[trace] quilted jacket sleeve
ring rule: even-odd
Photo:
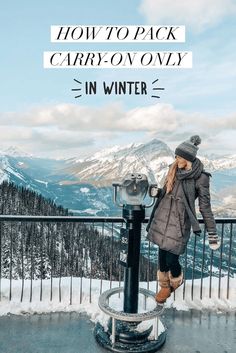
[[[196,187],[199,203],[199,210],[201,213],[208,233],[216,234],[216,225],[214,217],[212,212],[211,205],[211,201],[209,187],[209,174],[203,173],[202,173],[198,180],[196,182]]]
[[[153,218],[154,216],[155,211],[157,208],[161,200],[164,196],[166,191],[166,189],[164,186],[163,188],[159,188],[158,191],[158,192],[157,196],[156,201],[153,208],[150,216],[149,221],[147,225],[146,230],[148,232]]]

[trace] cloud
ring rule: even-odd
[[[168,104],[157,104],[146,107],[139,107],[131,110],[126,113],[124,117],[117,122],[117,125],[121,128],[126,130],[130,130],[156,132],[168,132],[175,131],[178,127],[182,125],[186,118],[186,115],[183,113],[175,110],[172,105]]]
[[[56,150],[76,148],[93,145],[95,140],[96,136],[90,134],[90,136],[85,135],[77,131],[67,131],[59,130],[56,128],[49,129],[41,128],[32,128],[25,126],[20,127],[16,126],[0,126],[1,149],[3,149],[13,145],[21,148],[29,153],[35,154],[39,154],[42,152],[48,152],[48,156],[52,150]]]
[[[43,130],[52,139],[51,131],[54,131],[54,135],[66,140],[70,139],[67,135],[70,131],[71,133],[87,131],[90,132],[107,132],[109,131],[113,133],[127,131],[142,131],[152,133],[160,132],[165,133],[176,132],[177,131],[183,133],[186,129],[191,130],[193,126],[205,129],[206,125],[210,130],[236,129],[236,117],[235,113],[228,116],[211,117],[206,114],[198,112],[187,112],[176,109],[171,104],[163,103],[159,103],[142,107],[138,107],[125,111],[123,107],[120,103],[113,103],[101,107],[85,106],[79,106],[75,104],[59,104],[51,106],[47,106],[35,107],[25,112],[9,112],[0,114],[0,125],[3,127],[12,126],[7,130],[7,134],[3,134],[2,139],[7,139],[14,135],[18,136],[22,134],[22,138],[26,137],[33,131],[40,131],[41,135]],[[68,131],[66,135],[65,131]]]
[[[34,128],[42,128],[49,129],[55,127],[59,130],[78,131],[157,131],[168,132],[176,130],[178,126],[182,124],[186,121],[187,117],[185,113],[175,110],[171,104],[157,104],[145,107],[138,107],[129,111],[125,111],[120,103],[114,103],[103,107],[78,106],[71,104],[59,104],[54,106],[38,107],[22,113],[2,113],[0,117],[0,122],[2,126],[6,126],[10,125],[19,128],[23,126]]]
[[[198,0],[194,1],[184,0],[142,0],[139,10],[146,17],[148,22],[152,24],[172,24],[185,25],[191,27],[194,31],[199,32],[203,31],[209,27],[212,27],[228,16],[232,15],[236,13],[236,5],[234,0]]]
[[[229,116],[223,117],[217,119],[211,120],[206,122],[207,126],[212,130],[216,130],[220,131],[225,130],[235,130],[236,128],[236,113],[233,114]]]
[[[75,155],[79,151],[89,152],[97,146],[104,147],[108,140],[117,142],[128,140],[135,142],[138,136],[147,139],[157,137],[167,142],[171,146],[189,138],[192,134],[198,134],[203,137],[202,148],[219,150],[218,141],[210,139],[215,135],[222,146],[224,144],[229,149],[236,148],[235,140],[232,136],[232,131],[236,132],[235,113],[230,116],[214,117],[198,112],[187,112],[175,109],[171,104],[156,104],[144,107],[139,107],[126,111],[120,103],[114,103],[103,107],[81,106],[70,104],[60,104],[52,106],[35,107],[25,112],[18,112],[2,113],[0,117],[0,143],[6,147],[13,145],[18,146],[30,153],[52,153],[56,151],[67,151],[71,155]]]
[[[224,130],[220,130],[215,133],[211,131],[209,131],[208,137],[205,141],[204,140],[202,145],[205,150],[209,150],[213,153],[222,154],[232,153],[235,154],[236,147],[235,132],[236,131]]]
[[[1,125],[6,125],[13,124],[22,126],[22,125],[34,127],[34,126],[41,127],[48,127],[57,126],[58,129],[74,130],[76,127],[80,130],[95,130],[108,128],[113,129],[113,123],[124,114],[120,105],[116,103],[99,108],[95,108],[87,106],[80,106],[73,104],[62,104],[34,107],[28,111],[24,112],[9,112],[0,114],[0,121]]]
[[[54,150],[59,149],[65,149],[76,148],[84,146],[89,146],[94,143],[94,138],[91,136],[87,136],[78,132],[68,131],[64,131],[56,129],[42,129],[33,131],[32,136],[32,141],[38,141],[44,151],[52,147]]]

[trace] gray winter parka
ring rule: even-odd
[[[147,238],[151,241],[158,245],[161,249],[166,250],[178,255],[184,253],[191,233],[191,223],[183,201],[183,189],[180,181],[176,180],[172,191],[167,195],[165,187],[161,189],[151,214],[147,228],[148,233]],[[203,171],[200,176],[195,182],[195,198],[198,198],[199,202],[199,209],[202,215],[207,231],[216,234],[216,226],[213,214],[212,215],[209,187],[209,180],[210,174],[204,171]]]

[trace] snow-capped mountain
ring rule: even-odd
[[[103,150],[93,155],[92,157],[81,160],[71,160],[70,163],[65,170],[65,172],[73,175],[77,180],[82,181],[91,182],[97,185],[111,185],[112,181],[122,178],[130,172],[137,172],[146,174],[151,182],[154,182],[157,178],[161,183],[169,165],[174,159],[174,154],[166,144],[161,141],[155,139],[145,144],[133,144],[123,147],[118,146],[108,149]]]
[[[105,149],[96,153],[92,156],[84,159],[78,159],[74,158],[67,161],[65,170],[65,174],[69,174],[79,181],[83,181],[90,182],[96,185],[107,185],[111,184],[111,181],[123,177],[130,172],[138,172],[146,174],[151,182],[158,181],[161,185],[168,169],[168,165],[172,163],[174,159],[174,153],[166,144],[159,140],[154,139],[147,143],[132,144],[125,146],[115,146],[111,148]],[[213,172],[224,172],[234,176],[236,172],[236,155],[220,157],[216,157],[213,159],[200,155],[199,157],[203,163],[206,170]]]
[[[199,157],[204,164],[204,166],[208,169],[212,171],[217,171],[224,170],[228,169],[231,170],[236,168],[236,154],[233,155],[217,157],[213,158],[215,159],[210,159],[204,156],[199,156]]]
[[[12,146],[8,147],[8,148],[1,151],[0,154],[1,155],[9,156],[14,157],[32,157],[33,155],[28,153],[24,151],[20,148],[16,146]]]
[[[28,156],[24,153],[20,154],[19,150],[15,151],[11,149],[0,154],[0,181],[8,180],[22,186],[30,188],[35,191],[78,214],[108,215],[117,215],[119,210],[114,206],[112,196],[113,192],[112,185],[113,181],[121,181],[129,172],[137,172],[146,174],[151,183],[156,182],[161,187],[169,166],[174,161],[174,154],[168,146],[160,140],[154,139],[147,143],[131,144],[124,146],[115,146],[98,152],[90,157],[83,159],[74,158],[68,159],[45,159]],[[225,216],[223,215],[236,216],[236,155],[232,155],[213,159],[209,159],[209,157],[199,156],[207,170],[211,172],[213,176],[211,180],[211,192],[214,209],[218,210],[216,215]]]

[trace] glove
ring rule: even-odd
[[[220,247],[221,243],[221,242],[217,234],[212,233],[208,233],[208,237],[209,245],[210,249],[215,250],[216,250]]]

